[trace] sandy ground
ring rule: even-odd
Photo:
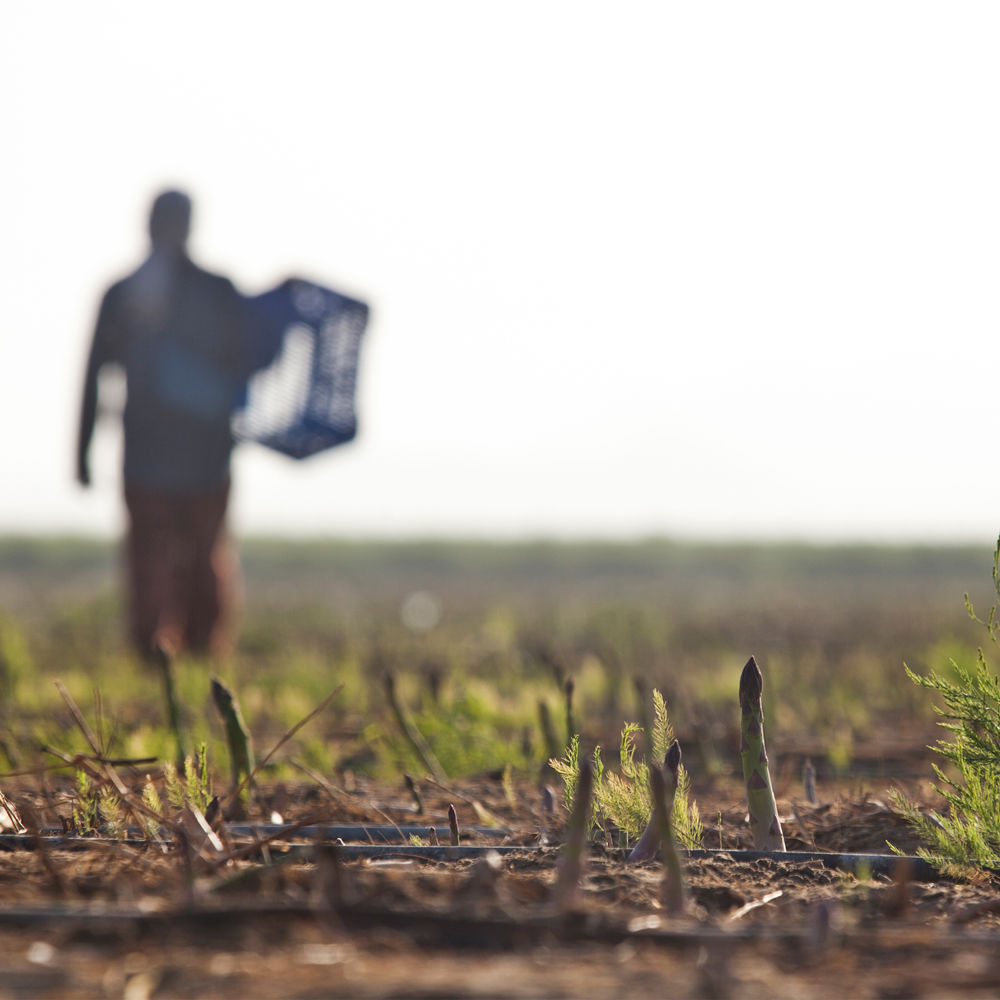
[[[0,861],[0,998],[249,998],[390,997],[987,997],[1000,991],[1000,878],[983,875],[962,881],[853,873],[828,867],[820,861],[740,860],[725,854],[684,862],[687,901],[683,914],[667,914],[663,902],[663,871],[658,861],[629,866],[618,849],[591,843],[580,889],[570,900],[556,892],[564,816],[546,811],[539,789],[525,783],[506,796],[498,780],[423,787],[423,812],[417,814],[408,791],[357,781],[351,789],[278,786],[266,791],[250,820],[268,819],[279,810],[285,823],[319,815],[325,823],[441,825],[452,802],[462,818],[464,845],[521,845],[522,852],[444,862],[401,858],[344,859],[329,850],[288,852],[280,843],[238,860],[227,860],[231,845],[211,863],[170,846],[97,842],[85,849],[7,844]],[[792,797],[779,800],[790,850],[886,853],[887,838],[909,852],[917,845],[880,785],[828,790],[816,805]],[[722,782],[695,792],[706,823],[706,847],[734,851],[750,846],[738,790]],[[503,837],[474,835],[484,811],[514,833]]]

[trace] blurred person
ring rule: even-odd
[[[79,428],[76,478],[85,487],[91,483],[88,454],[98,408],[98,376],[106,364],[120,366],[125,376],[123,493],[128,516],[126,555],[130,638],[139,654],[150,659],[158,646],[171,655],[186,650],[225,656],[233,646],[239,570],[225,520],[230,495],[231,415],[247,377],[242,340],[242,299],[230,279],[201,270],[187,255],[192,200],[182,191],[168,190],[155,197],[149,217],[150,253],[137,270],[112,285],[102,298],[85,373]]]

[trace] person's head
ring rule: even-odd
[[[177,253],[181,252],[185,249],[190,229],[191,213],[192,206],[190,197],[180,190],[166,190],[157,195],[153,202],[149,219],[149,232],[154,249]]]

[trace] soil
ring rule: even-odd
[[[565,815],[559,802],[550,812],[543,791],[528,781],[505,789],[496,775],[447,786],[420,783],[421,810],[407,789],[350,779],[340,785],[275,785],[260,791],[248,819],[252,823],[311,821],[340,824],[446,826],[449,803],[457,807],[463,845],[521,847],[518,852],[442,861],[405,857],[350,858],[328,846],[317,851],[298,833],[232,860],[239,838],[217,850],[182,850],[178,840],[158,844],[93,837],[88,844],[0,839],[0,998],[116,998],[525,997],[988,997],[1000,990],[1000,877],[986,873],[916,882],[901,868],[894,876],[837,870],[819,860],[791,861],[775,856],[747,862],[725,853],[751,847],[738,786],[726,776],[693,790],[706,826],[705,846],[724,853],[683,862],[688,900],[682,914],[665,911],[661,863],[627,864],[620,849],[592,842],[579,888],[570,898],[558,891]],[[888,796],[888,782],[823,787],[817,804],[791,794],[779,800],[789,850],[886,854],[886,840],[910,854],[918,845]],[[68,798],[7,786],[11,801],[29,815],[67,820]],[[906,791],[933,806],[929,789],[913,779]],[[514,831],[504,836],[475,833],[484,822]]]

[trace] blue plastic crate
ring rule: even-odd
[[[246,299],[246,330],[253,374],[248,381],[244,403],[234,415],[233,429],[236,440],[253,441],[299,460],[352,440],[357,432],[355,397],[360,345],[370,316],[367,304],[306,280],[292,278],[265,294]]]

